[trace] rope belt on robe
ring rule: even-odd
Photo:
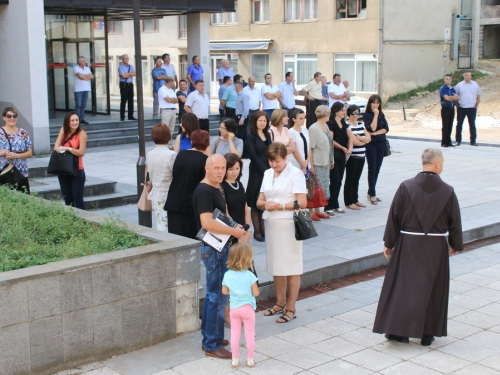
[[[440,233],[428,233],[428,234],[416,232],[411,232],[400,230],[400,233],[412,235],[423,236],[447,236],[448,234],[448,232],[442,234]]]

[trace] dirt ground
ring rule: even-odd
[[[390,135],[394,135],[441,139],[441,125],[439,92],[421,92],[415,97],[405,102],[391,103],[384,111],[390,126]],[[476,123],[478,143],[491,143],[500,144],[500,61],[481,60],[478,68],[492,74],[477,80],[482,92]],[[469,127],[466,119],[464,123],[462,135],[464,143],[469,141]],[[405,105],[407,114],[407,122],[403,118],[403,104]],[[456,119],[455,121],[452,134],[452,141],[455,140]]]

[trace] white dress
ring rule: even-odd
[[[263,215],[263,219],[265,220],[267,273],[273,276],[282,276],[301,275],[303,271],[302,248],[302,241],[295,240],[295,228],[293,218],[293,211],[289,210],[285,211],[276,211],[270,212],[266,210]],[[274,169],[269,169],[265,172],[260,192],[264,193],[267,201],[271,201],[283,204],[295,202],[297,193],[306,194],[306,187],[305,178],[301,170],[288,163],[277,179],[274,179]]]
[[[306,159],[305,155],[304,142],[305,137],[307,151],[309,153],[310,146],[309,135],[308,129],[304,126],[301,126],[301,133],[298,133],[294,128],[289,129],[289,133],[292,139],[295,143],[297,148],[298,153],[299,153],[304,161]],[[294,166],[302,170],[302,168],[297,161],[293,154],[289,154],[288,159],[292,164]],[[301,135],[302,134],[304,137],[303,139]],[[309,167],[310,169],[310,164]]]

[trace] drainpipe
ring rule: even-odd
[[[378,3],[378,55],[377,53],[378,61],[378,88],[377,92],[382,98],[383,88],[383,0],[379,0]]]

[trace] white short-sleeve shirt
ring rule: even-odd
[[[343,83],[341,83],[337,86],[332,82],[328,87],[328,94],[332,93],[338,96],[343,94],[347,91]],[[344,104],[347,102],[341,100],[333,99],[332,99],[329,94],[329,107],[331,108],[332,105],[336,102],[340,102]]]
[[[279,108],[279,103],[278,99],[267,99],[264,94],[268,93],[272,93],[273,94],[279,91],[279,90],[278,86],[274,85],[270,86],[266,84],[264,84],[261,88],[261,92],[263,107],[264,111],[266,109],[275,109]]]
[[[164,63],[162,63],[162,67],[161,68],[165,70],[166,74],[164,74],[168,77],[176,78],[175,77],[176,75],[176,71],[174,66],[172,65],[174,64],[169,64],[168,66]]]
[[[305,155],[304,140],[299,132],[293,129],[289,129],[289,133],[292,139],[295,143],[297,148],[298,153],[301,155],[303,161],[306,159]],[[310,146],[309,133],[306,126],[302,126],[301,131],[306,141],[306,146],[309,157]],[[296,159],[293,154],[289,154],[287,158],[292,164],[294,166],[302,170],[302,168]]]
[[[176,108],[176,104],[167,102],[164,98],[166,97],[173,98],[177,98],[177,97],[174,90],[163,85],[158,91],[158,99],[160,108]]]
[[[74,73],[74,92],[92,91],[91,90],[91,80],[83,80],[77,77],[77,73],[85,74],[90,74],[91,72],[90,68],[88,66],[84,66],[84,68],[82,68],[78,65],[77,65],[73,67]]]
[[[189,106],[194,114],[200,119],[207,119],[209,115],[210,100],[207,94],[205,92],[202,96],[197,89],[189,94],[185,103],[185,106]]]
[[[260,192],[264,193],[267,201],[272,201],[280,204],[284,204],[296,201],[296,194],[307,194],[305,177],[301,170],[295,167],[289,162],[288,163],[277,179],[274,181],[274,171],[272,168],[265,171]],[[263,219],[270,219],[268,218],[279,219],[284,218],[286,219],[293,218],[293,211],[290,210],[284,211],[279,210],[271,212],[266,210],[263,215]]]

